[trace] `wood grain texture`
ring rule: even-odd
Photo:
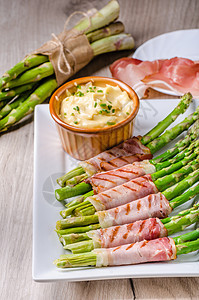
[[[63,299],[86,300],[137,299],[199,299],[199,278],[179,278],[119,280],[113,280],[90,282],[69,283],[65,282],[47,283],[35,283],[32,279],[32,206],[33,184],[33,150],[34,130],[33,116],[31,116],[7,133],[0,136],[0,207],[1,211],[0,226],[0,238],[1,242],[0,253],[0,267],[1,271],[0,290],[0,299],[21,299],[46,300]],[[0,30],[1,34],[0,53],[0,70],[1,74],[20,60],[27,54],[49,39],[52,32],[56,34],[62,30],[66,18],[75,10],[85,10],[95,7],[100,8],[108,1],[68,0],[15,0],[0,0]],[[137,47],[147,40],[159,34],[179,29],[198,28],[199,24],[198,12],[199,8],[199,0],[120,0],[121,8],[121,20],[125,22],[126,31],[130,32],[135,38]],[[105,54],[98,57],[76,75],[76,77],[90,75],[92,74],[110,76],[108,65],[120,57],[129,55],[133,52],[126,51],[118,53]],[[151,92],[151,97],[166,97],[155,92]]]

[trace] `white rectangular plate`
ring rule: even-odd
[[[56,222],[60,217],[59,212],[64,207],[54,198],[54,190],[59,187],[56,183],[57,178],[73,168],[77,165],[77,161],[63,151],[54,122],[51,117],[49,111],[49,106],[47,105],[37,105],[35,113],[35,133],[34,156],[34,188],[33,211],[33,279],[37,281],[49,281],[64,280],[73,281],[94,280],[120,278],[172,277],[187,276],[199,276],[199,253],[195,252],[191,254],[182,255],[175,261],[163,263],[154,263],[126,266],[99,268],[85,268],[60,270],[53,265],[53,261],[65,252],[64,251],[58,239],[56,232],[54,231]],[[134,135],[143,135],[167,115],[176,106],[179,101],[175,99],[155,99],[141,101],[139,113],[136,119]],[[194,111],[199,104],[199,100],[194,100],[187,111],[175,121],[174,125],[186,116]],[[175,210],[175,212],[186,208],[186,204]],[[189,206],[192,204],[193,200],[189,200]],[[169,144],[169,148],[175,143],[173,142]],[[188,230],[194,229],[191,226]],[[181,134],[181,138],[186,134]],[[166,150],[165,147],[162,152]]]

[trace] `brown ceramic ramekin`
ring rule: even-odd
[[[131,87],[124,83],[118,80],[110,78],[94,76],[90,76],[76,79],[66,83],[59,88],[55,92],[52,96],[50,100],[50,111],[51,115],[55,122],[60,136],[61,142],[65,151],[75,158],[79,160],[85,160],[90,158],[109,148],[110,148],[131,137],[133,132],[134,120],[137,114],[139,107],[139,100],[137,95]],[[76,127],[66,123],[59,117],[60,113],[60,106],[61,102],[66,96],[66,90],[71,88],[78,84],[79,85],[85,84],[91,80],[95,85],[101,85],[108,84],[114,86],[119,86],[121,90],[126,91],[134,103],[134,108],[131,114],[127,118],[120,122],[112,126],[104,128],[100,128],[88,129]]]

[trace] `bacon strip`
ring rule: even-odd
[[[166,198],[161,192],[156,194],[151,194],[145,197],[117,207],[107,210],[95,212],[98,216],[101,228],[106,228],[118,225],[129,224],[139,220],[145,220],[149,218],[153,218],[156,217],[161,219],[166,217],[170,214],[172,210],[169,204],[169,202]]]
[[[116,158],[108,162],[102,162],[100,165],[100,170],[102,171],[106,171],[113,170],[117,168],[119,168],[128,164],[132,164],[132,163],[141,161],[145,160],[149,159],[148,160],[152,158],[152,155],[150,154],[134,154],[136,155],[125,156],[121,156],[123,157]]]
[[[84,181],[87,183],[91,183],[94,193],[97,194],[107,190],[115,187],[131,180],[144,175],[154,173],[156,169],[148,160],[147,160],[140,162],[136,162],[132,164],[129,164],[120,168],[110,171],[96,174]]]
[[[100,249],[96,249],[91,252],[97,254],[97,259],[96,266],[99,267],[105,266],[128,265],[149,262],[164,261],[168,261],[176,258],[176,252],[177,254],[175,243],[172,238],[162,237],[164,238],[160,238],[148,241],[144,240],[145,241],[138,242],[131,244],[124,245],[117,247],[105,249],[105,248]]]
[[[151,178],[151,175],[144,175],[146,176],[139,177],[116,187],[108,190],[104,192],[98,194],[87,198],[93,205],[95,207],[96,211],[108,209],[116,207],[130,202],[151,194],[159,192],[158,191],[158,190],[153,182]]]
[[[149,240],[156,239],[162,237],[167,236],[167,230],[161,221],[157,218],[150,218],[146,220],[140,220],[130,224],[125,224],[121,226],[116,226],[103,229],[93,230],[86,234],[93,240],[95,248],[101,247],[102,248],[109,248],[118,246],[126,244],[138,242],[144,240]]]
[[[112,76],[125,82],[135,89],[139,96],[143,98],[145,90],[149,87],[163,88],[169,91],[174,91],[176,94],[181,95],[188,91],[191,92],[194,97],[199,97],[199,62],[190,60],[186,58],[174,57],[175,58],[161,60],[149,61],[143,61],[131,58],[123,58],[116,61],[110,66]]]
[[[130,139],[129,139],[122,143],[108,150],[107,150],[88,160],[83,162],[80,162],[80,166],[82,166],[87,174],[90,176],[100,171],[101,171],[101,163],[104,162],[108,162],[119,157],[126,157],[138,154],[143,155],[141,154],[146,154],[152,157],[152,156],[149,149],[141,143],[139,138],[138,137],[134,137]]]

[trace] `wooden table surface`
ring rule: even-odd
[[[199,299],[199,278],[171,278],[114,280],[68,283],[69,282],[37,283],[32,280],[32,210],[33,188],[33,153],[34,131],[34,117],[31,116],[7,133],[0,136],[0,203],[1,207],[0,230],[1,245],[0,250],[0,268],[1,272],[0,289],[0,299],[59,299],[73,299],[78,300],[109,299]],[[0,53],[0,74],[4,72],[20,60],[27,54],[49,39],[52,32],[56,34],[62,30],[66,18],[75,10],[85,10],[95,7],[100,8],[108,1],[68,0],[25,0],[0,0],[0,30],[1,34]],[[120,0],[121,9],[120,18],[125,24],[126,30],[134,36],[137,47],[149,39],[160,34],[178,29],[199,28],[199,0]],[[108,65],[119,57],[130,55],[133,52],[121,52],[104,55],[97,58],[81,71],[77,76],[82,76],[94,74],[110,76]],[[159,93],[152,93],[152,97],[160,97]]]

